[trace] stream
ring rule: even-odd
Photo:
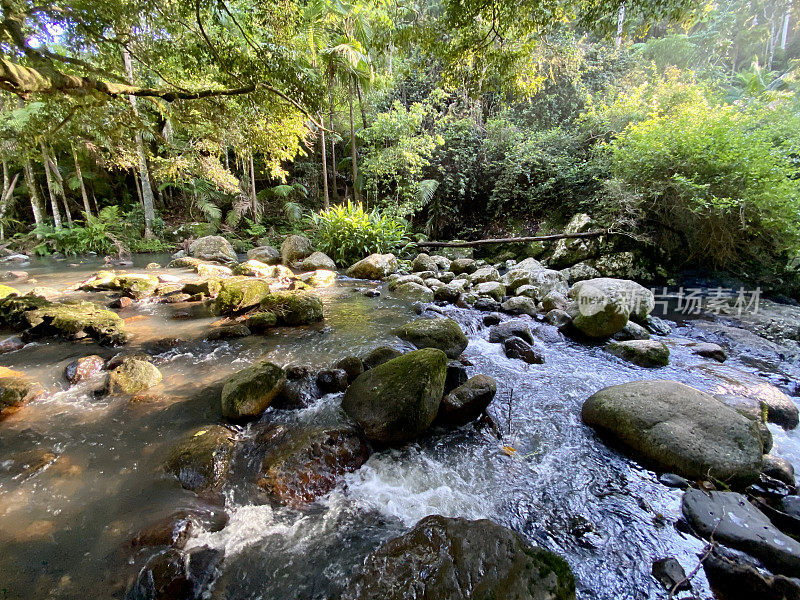
[[[224,491],[224,509],[230,520],[220,531],[195,531],[187,547],[207,545],[225,551],[222,572],[209,597],[242,600],[322,599],[336,597],[367,553],[430,514],[490,519],[565,557],[576,575],[579,599],[627,600],[667,597],[650,573],[653,560],[674,556],[688,573],[696,565],[705,543],[676,529],[682,492],[660,484],[654,474],[605,445],[580,419],[581,404],[593,393],[607,386],[640,379],[671,379],[711,392],[719,385],[708,359],[693,355],[680,339],[702,337],[701,320],[685,320],[665,339],[672,353],[669,367],[646,370],[611,356],[601,348],[562,339],[547,342],[545,365],[531,365],[504,357],[502,345],[489,343],[481,312],[449,306],[433,309],[457,320],[470,340],[465,353],[469,375],[484,373],[498,380],[498,392],[488,411],[503,436],[472,424],[453,430],[435,429],[413,444],[374,453],[362,467],[344,477],[335,490],[302,511],[269,503],[252,483],[232,476]],[[219,399],[222,380],[259,359],[321,369],[348,355],[361,356],[381,344],[407,348],[391,331],[417,316],[411,302],[394,298],[384,289],[380,297],[370,299],[357,290],[366,283],[342,278],[335,286],[317,291],[325,306],[325,322],[310,327],[275,328],[262,335],[216,342],[203,339],[215,318],[172,319],[187,305],[139,302],[118,311],[133,339],[125,350],[147,351],[164,377],[145,402],[131,402],[129,397],[96,397],[86,383],[67,388],[63,370],[72,359],[94,353],[109,359],[121,349],[54,340],[40,341],[0,356],[0,364],[38,379],[51,392],[0,423],[0,599],[71,599],[105,595],[124,566],[119,548],[144,526],[179,509],[199,506],[201,501],[159,470],[175,441],[194,428],[221,421]],[[23,267],[36,283],[11,284],[24,293],[35,287],[62,289],[86,278],[103,266],[100,259],[37,260]],[[339,420],[341,394],[332,394],[299,411],[268,410],[261,421],[323,423]],[[797,365],[784,360],[777,374],[758,367],[732,349],[725,364],[751,373],[766,372],[774,383],[786,384],[797,377]],[[800,437],[770,424],[775,443],[772,453],[789,459],[800,470]],[[10,468],[15,457],[44,451],[58,457],[33,475]],[[168,263],[168,256],[136,256],[131,272],[144,272],[146,262]],[[701,569],[692,582],[698,598],[712,598]],[[104,293],[69,292],[67,297],[105,301]],[[186,270],[165,271],[187,280],[197,276]],[[251,429],[243,425],[238,433],[246,439]],[[515,448],[510,457],[502,446]]]

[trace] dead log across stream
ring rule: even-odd
[[[467,247],[491,244],[512,243],[526,243],[538,241],[544,241],[565,239],[598,237],[610,234],[607,229],[578,233],[565,233],[537,236],[505,238],[499,238],[459,242],[419,242],[415,245],[419,247]]]

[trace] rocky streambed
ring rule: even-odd
[[[764,302],[759,316],[707,315],[677,322],[653,317],[651,292],[634,283],[579,266],[555,270],[535,260],[490,264],[470,259],[422,254],[407,262],[388,255],[371,256],[344,273],[298,235],[278,250],[261,247],[242,259],[218,240],[199,240],[188,257],[136,257],[131,265],[104,265],[98,260],[35,261],[12,267],[0,292],[2,420],[0,424],[0,585],[9,598],[76,598],[91,593],[123,598],[459,598],[661,598],[679,598],[796,597],[799,553],[794,468],[800,459],[795,388],[799,310]]]

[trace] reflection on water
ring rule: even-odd
[[[676,531],[681,493],[661,486],[653,475],[600,443],[580,421],[580,406],[591,393],[608,385],[644,378],[670,378],[710,391],[716,385],[710,373],[694,367],[705,362],[679,343],[671,343],[672,365],[658,370],[644,370],[611,357],[600,349],[565,341],[549,344],[545,365],[529,365],[503,357],[500,345],[488,343],[478,313],[449,307],[442,310],[458,320],[469,335],[469,374],[486,373],[498,379],[498,395],[489,410],[504,435],[502,442],[489,430],[469,426],[453,431],[436,431],[406,448],[377,452],[357,471],[346,476],[336,490],[303,512],[270,505],[235,472],[224,495],[230,522],[219,532],[196,532],[190,545],[207,545],[225,551],[224,571],[211,596],[215,598],[324,598],[333,596],[367,552],[429,514],[490,518],[565,556],[577,574],[580,598],[615,599],[656,597],[658,587],[649,574],[652,560],[673,555],[690,571],[703,544]],[[368,298],[355,290],[357,282],[346,281],[322,292],[326,322],[308,328],[278,328],[264,335],[213,343],[203,339],[215,318],[172,319],[184,306],[140,302],[120,311],[134,337],[129,350],[149,350],[165,378],[144,402],[95,397],[91,381],[67,390],[61,374],[72,359],[96,352],[108,358],[118,351],[89,343],[41,342],[0,357],[0,365],[22,370],[38,379],[53,392],[0,424],[0,587],[7,598],[80,598],[108,587],[126,569],[118,548],[143,526],[178,509],[199,506],[202,501],[158,473],[167,451],[179,436],[200,425],[219,421],[219,388],[226,376],[263,357],[283,365],[327,366],[347,354],[362,354],[380,344],[402,345],[391,329],[415,316],[409,303],[388,297]],[[95,271],[102,262],[89,260],[71,267],[69,262],[36,261],[27,269],[37,283],[18,286],[66,288]],[[321,424],[339,419],[339,398],[333,394],[309,408],[294,412],[269,411],[268,420]],[[772,428],[778,453],[800,465],[798,433]],[[701,571],[694,583],[701,594],[708,595]],[[518,450],[514,458],[502,453],[503,443]],[[136,257],[136,271],[155,258]],[[102,300],[103,294],[69,294]],[[189,279],[189,271],[170,271]]]

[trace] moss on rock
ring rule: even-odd
[[[457,322],[451,319],[430,318],[432,319],[418,319],[395,329],[393,333],[402,339],[411,343],[418,348],[436,348],[443,351],[450,358],[457,358],[467,347],[468,341]]]
[[[238,420],[256,417],[266,410],[281,391],[286,381],[286,374],[282,368],[270,362],[265,361],[246,368],[236,373],[226,380],[222,390],[221,399],[222,416],[232,420]]]
[[[234,444],[232,431],[218,425],[207,425],[185,435],[168,456],[164,466],[165,472],[176,477],[184,488],[196,492],[216,491],[222,486],[228,473]]]
[[[315,295],[303,292],[293,291],[279,291],[267,295],[261,300],[260,308],[274,314],[279,324],[293,326],[310,324],[324,319],[323,302]]]
[[[135,394],[155,386],[162,380],[162,374],[154,365],[147,361],[134,358],[127,358],[122,361],[122,364],[112,370],[109,374],[107,385],[107,391],[111,394],[119,393],[126,394]]]
[[[256,306],[270,295],[270,289],[267,282],[257,279],[242,277],[220,280],[220,287],[211,310],[216,314],[230,314],[240,312]]]

